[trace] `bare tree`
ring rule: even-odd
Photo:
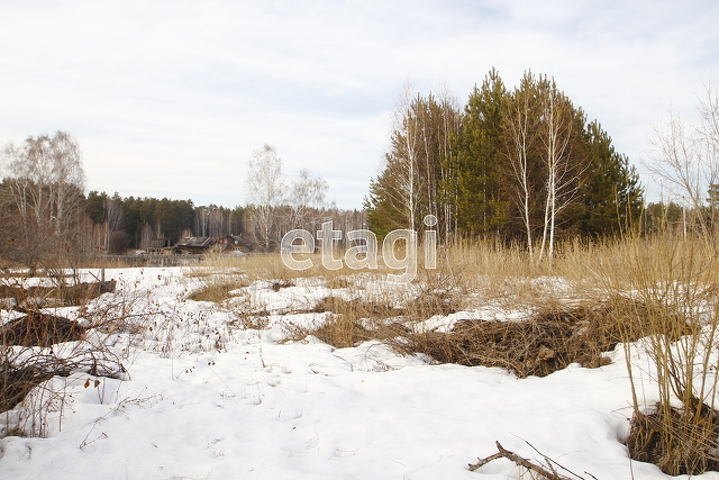
[[[67,133],[58,131],[53,137],[46,135],[28,137],[19,147],[9,143],[3,151],[5,163],[3,198],[3,211],[7,244],[11,246],[7,252],[12,257],[32,267],[41,261],[53,258],[61,251],[71,251],[79,244],[74,237],[78,232],[78,223],[84,211],[84,175],[79,147],[76,141]]]
[[[196,207],[194,213],[194,231],[196,236],[201,236],[220,237],[230,233],[230,212],[220,207],[211,204],[209,207]]]
[[[105,230],[105,247],[109,253],[118,253],[123,250],[125,246],[123,240],[126,239],[126,234],[122,231],[124,216],[124,212],[122,207],[118,202],[111,198],[105,198],[103,202],[103,206],[105,218],[104,226]]]
[[[105,214],[105,218],[108,225],[108,229],[113,233],[121,229],[124,217],[124,212],[121,205],[115,200],[110,198],[106,198],[103,203]]]
[[[705,86],[704,97],[698,97],[699,124],[695,126],[687,125],[679,115],[670,110],[668,122],[655,124],[653,136],[650,138],[651,150],[650,162],[645,163],[646,167],[669,187],[669,193],[681,199],[683,207],[689,202],[690,211],[693,216],[692,221],[697,222],[702,230],[706,231],[708,227],[704,218],[699,213],[705,204],[707,192],[719,182],[719,91],[710,83]]]
[[[305,228],[312,231],[321,220],[321,212],[326,207],[325,200],[325,196],[328,189],[328,185],[326,181],[320,177],[312,177],[307,169],[302,169],[298,178],[293,180],[288,201],[291,209],[289,223],[289,228]]]
[[[250,205],[249,214],[252,232],[256,242],[269,250],[273,242],[273,238],[279,234],[277,218],[277,210],[283,200],[285,182],[282,176],[282,163],[273,146],[265,144],[262,149],[256,150],[250,160],[247,180],[248,194]]]
[[[451,140],[458,131],[460,122],[460,114],[453,99],[445,91],[439,103],[431,92],[428,97],[414,96],[410,86],[406,85],[395,110],[389,151],[384,155],[384,162],[379,175],[371,180],[370,193],[365,202],[372,228],[383,234],[394,228],[408,228],[414,230],[420,226],[421,220],[427,214],[436,215],[443,224],[440,229],[444,229],[444,239],[448,238],[454,224],[454,210],[448,205],[454,205],[458,189],[456,177],[457,163],[451,148]]]
[[[399,204],[404,206],[405,210],[406,224],[413,232],[416,227],[416,220],[418,216],[418,200],[422,187],[419,182],[420,177],[418,173],[420,150],[422,146],[422,130],[417,114],[412,85],[408,83],[405,86],[393,115],[394,130],[393,139],[395,154],[392,162],[388,162],[394,171],[398,186],[397,193],[400,200]]]
[[[546,170],[546,195],[542,241],[539,254],[540,259],[546,254],[553,257],[557,218],[558,214],[576,198],[579,192],[583,175],[590,168],[582,159],[572,155],[572,142],[575,131],[575,111],[569,99],[557,89],[555,81],[546,79],[539,81],[539,94],[542,107],[542,124],[539,135],[542,148],[542,156]]]

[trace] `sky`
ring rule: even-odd
[[[146,1],[0,1],[0,145],[59,130],[72,134],[81,146],[88,189],[137,196],[193,200],[195,204],[232,207],[247,203],[246,171],[253,154],[267,143],[275,148],[287,177],[296,177],[303,168],[328,181],[327,199],[346,209],[361,208],[371,178],[379,173],[391,132],[391,115],[406,84],[423,94],[447,89],[463,107],[471,91],[494,66],[509,87],[516,85],[525,70],[554,77],[559,88],[610,134],[617,150],[638,167],[650,195],[657,196],[661,188],[646,174],[653,128],[674,110],[690,121],[704,86],[719,74],[719,4],[713,1],[471,1],[449,0],[384,1]]]

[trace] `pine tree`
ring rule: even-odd
[[[557,239],[577,234],[591,236],[615,234],[637,220],[642,202],[642,190],[635,170],[626,158],[615,151],[610,139],[597,122],[587,123],[587,116],[558,88],[554,79],[526,72],[518,87],[508,92],[497,71],[492,69],[480,87],[475,87],[461,115],[443,99],[438,103],[432,94],[425,98],[419,95],[401,104],[381,173],[371,181],[369,194],[365,201],[370,227],[381,236],[396,228],[417,228],[426,214],[438,215],[445,240],[456,230],[466,236],[493,236],[505,242],[520,241],[526,243],[530,254],[552,257]]]
[[[500,165],[503,136],[502,123],[503,106],[507,93],[506,89],[497,71],[493,69],[489,73],[480,88],[475,87],[466,105],[459,134],[456,139],[455,151],[457,155],[458,177],[457,220],[461,232],[471,235],[486,235],[492,232],[500,233],[510,219],[508,211],[509,203],[501,193],[502,187],[502,178]]]
[[[599,122],[595,120],[587,125],[585,136],[585,147],[592,161],[592,169],[582,194],[581,207],[577,213],[579,230],[583,235],[593,237],[614,235],[626,230],[637,222],[641,213],[643,193],[636,170],[629,162],[627,157],[616,152],[609,135],[602,128]]]

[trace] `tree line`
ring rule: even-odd
[[[281,162],[273,147],[266,146],[258,151],[250,162],[247,189],[251,201],[248,205],[229,208],[213,205],[196,207],[192,200],[112,195],[92,190],[85,196],[85,177],[79,145],[72,135],[59,131],[52,135],[29,136],[20,145],[8,144],[0,152],[2,159],[2,178],[0,192],[0,267],[9,261],[35,268],[76,260],[93,253],[121,253],[129,249],[147,250],[175,245],[182,237],[195,236],[221,237],[227,235],[245,235],[254,241],[258,250],[269,251],[278,248],[283,233],[292,228],[316,229],[322,222],[331,220],[338,226],[349,230],[361,228],[365,223],[364,213],[356,210],[343,210],[325,201],[326,182],[304,170],[294,180],[281,175]],[[267,179],[268,165],[277,175]],[[267,191],[270,187],[275,189],[274,197],[268,198]]]
[[[371,182],[365,205],[370,227],[381,236],[396,228],[417,229],[427,214],[438,218],[438,233],[444,243],[459,238],[493,238],[505,243],[522,243],[532,255],[552,255],[558,238],[577,235],[587,237],[616,235],[636,223],[642,213],[643,193],[636,171],[626,156],[616,151],[608,134],[596,120],[592,120],[559,89],[554,79],[527,71],[516,88],[507,88],[496,69],[492,69],[481,84],[472,91],[463,110],[449,93],[422,95],[405,88],[395,111],[394,123],[381,172]]]
[[[719,89],[707,84],[704,96],[698,96],[698,123],[690,124],[673,113],[668,123],[656,125],[649,167],[668,189],[669,200],[643,206],[643,191],[636,172],[626,156],[616,151],[607,132],[559,89],[554,79],[527,71],[517,86],[509,89],[493,68],[480,86],[474,88],[463,107],[448,93],[421,95],[406,87],[395,110],[389,145],[380,174],[371,180],[363,211],[339,209],[325,198],[328,183],[304,170],[296,178],[285,177],[277,150],[268,144],[255,151],[248,164],[245,207],[195,206],[191,200],[127,197],[92,191],[85,195],[85,178],[79,146],[72,136],[60,130],[53,135],[30,136],[19,145],[9,144],[0,150],[0,259],[32,266],[51,263],[58,256],[148,248],[173,244],[185,236],[220,236],[239,233],[252,239],[260,250],[277,249],[284,233],[297,227],[314,233],[327,220],[344,232],[369,226],[380,238],[396,228],[435,228],[442,243],[464,238],[494,239],[505,244],[521,244],[536,257],[552,256],[557,239],[610,237],[632,229],[645,233],[671,228],[687,233],[713,233],[719,222]]]
[[[96,235],[97,243],[111,253],[119,253],[129,248],[145,250],[173,245],[183,238],[189,236],[204,236],[219,237],[231,234],[240,235],[243,231],[245,207],[239,206],[232,209],[215,205],[205,206],[195,206],[192,200],[176,200],[165,198],[159,199],[151,197],[122,197],[117,193],[110,197],[106,192],[89,191],[86,202],[86,212],[93,224],[100,229],[100,236]]]

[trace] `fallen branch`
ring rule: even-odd
[[[505,449],[497,440],[495,443],[499,452],[482,459],[478,459],[477,463],[469,465],[469,470],[474,471],[492,461],[499,458],[506,458],[516,464],[541,475],[548,480],[573,480],[568,477],[559,474],[550,466],[551,471],[546,468]]]

